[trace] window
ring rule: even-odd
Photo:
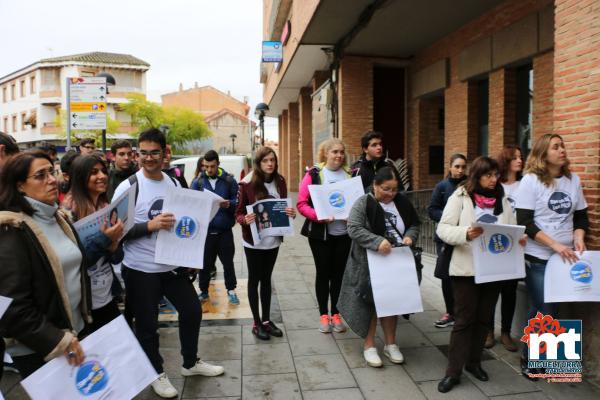
[[[17,117],[18,116],[14,115],[12,117],[12,132],[16,132],[17,130]]]
[[[7,101],[7,88],[6,86],[2,88],[2,99],[3,103],[6,103]]]
[[[27,118],[26,113],[21,113],[21,130],[24,131],[26,130],[26,124]]]
[[[531,133],[532,129],[532,118],[533,86],[533,69],[531,64],[517,68],[516,74],[516,122],[517,126],[516,133],[516,142],[523,151],[523,159],[525,161],[531,149],[532,143]]]
[[[21,80],[20,83],[20,96],[25,98],[26,94],[25,80]]]
[[[488,156],[489,130],[489,79],[485,79],[477,82],[477,114],[478,116],[477,120],[478,126],[478,154],[484,156]]]
[[[93,77],[95,76],[95,72],[91,71],[83,71],[83,69],[80,73],[80,76],[85,77]]]
[[[35,76],[31,76],[30,79],[30,94],[35,94],[36,92],[36,78]]]
[[[11,84],[11,100],[15,100],[16,98],[16,84],[12,83],[14,84]]]
[[[3,121],[4,132],[8,133],[9,131],[8,121],[8,117],[5,117],[4,116]]]

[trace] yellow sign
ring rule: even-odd
[[[71,112],[106,112],[106,103],[83,102],[74,102],[70,104],[70,108]]]

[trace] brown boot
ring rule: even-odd
[[[501,342],[505,348],[507,350],[513,352],[517,351],[518,349],[510,335],[510,333],[506,332],[502,332],[501,337]]]
[[[495,345],[495,341],[494,334],[493,330],[492,330],[488,332],[484,346],[486,348],[491,348]]]

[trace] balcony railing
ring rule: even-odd
[[[417,244],[418,246],[422,247],[424,252],[432,255],[436,255],[436,248],[434,240],[433,240],[436,227],[436,223],[429,218],[427,208],[430,202],[433,189],[428,189],[426,190],[410,191],[405,193],[415,208],[421,222],[421,226],[419,238]]]

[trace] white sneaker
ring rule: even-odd
[[[366,361],[369,366],[374,367],[380,367],[383,365],[381,359],[378,354],[376,347],[372,347],[365,350],[364,350],[363,354]]]
[[[384,346],[384,354],[391,362],[396,364],[400,364],[404,362],[404,358],[397,345],[395,344],[390,344],[392,345],[388,345]]]
[[[151,383],[152,388],[157,395],[163,398],[174,398],[178,396],[178,392],[174,386],[173,386],[164,372],[159,375],[158,379]]]
[[[224,372],[224,368],[221,366],[212,365],[205,362],[199,359],[194,366],[188,369],[183,367],[181,369],[181,374],[184,376],[202,375],[203,376],[212,377],[222,375]]]

